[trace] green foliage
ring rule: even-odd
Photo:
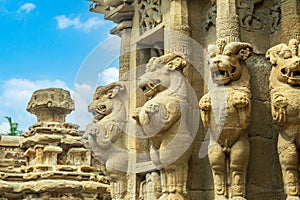
[[[23,132],[20,130],[18,130],[18,123],[13,122],[11,117],[8,116],[4,117],[8,120],[10,127],[10,129],[8,133],[4,135],[15,136],[19,135]]]

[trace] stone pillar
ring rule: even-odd
[[[237,14],[236,1],[237,0],[217,0],[217,11],[216,26],[217,38],[218,40],[222,39],[223,40],[227,43],[235,41],[240,41],[240,36],[239,19]]]
[[[169,16],[168,23],[166,23],[165,36],[164,34],[165,47],[165,51],[178,54],[184,56],[190,56],[191,52],[191,43],[190,38],[191,32],[189,24],[188,5],[188,1],[186,0],[173,0],[171,1],[170,2],[170,11]]]
[[[119,62],[119,80],[122,81],[128,81],[129,79],[130,61],[130,50],[131,32],[131,28],[129,28],[121,30],[119,34],[121,38],[121,48]]]
[[[288,43],[291,38],[300,39],[300,17],[299,13],[300,3],[298,0],[281,0],[281,6],[282,12],[281,10],[282,15],[281,22],[281,42],[284,43]]]

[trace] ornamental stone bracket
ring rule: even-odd
[[[132,28],[132,20],[134,13],[134,6],[130,4],[132,4],[132,0],[125,0],[127,1],[119,0],[112,0],[114,1],[108,0],[103,0],[99,1],[93,1],[93,2],[90,7],[90,11],[93,12],[100,13],[104,14],[104,18],[107,20],[113,21],[114,23],[118,24],[116,27],[111,30],[111,34],[118,35],[119,35],[121,31],[125,29]]]

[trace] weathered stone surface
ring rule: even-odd
[[[202,145],[202,141],[198,141],[196,142],[195,142],[193,146],[194,146],[193,153],[189,163],[191,167],[189,173],[189,183],[192,191],[193,190],[200,190],[198,189],[207,190],[213,190],[214,186],[212,176],[213,178],[211,171],[209,161],[207,155],[208,151],[205,156],[200,158],[199,153],[199,149],[200,149]]]
[[[276,154],[276,143],[270,139],[267,139],[258,137],[254,137],[250,139],[250,150],[251,148],[250,160],[248,170],[248,186],[251,188],[260,188],[261,191],[272,191],[274,179],[269,177],[274,177],[275,174],[281,172],[275,170],[274,167],[275,162],[274,162]]]
[[[252,110],[250,124],[248,131],[249,135],[254,137],[255,136],[264,137],[262,138],[273,139],[273,140],[276,138],[276,134],[274,125],[272,121],[270,103],[269,101],[264,101],[252,100]]]
[[[267,59],[261,56],[256,55],[252,55],[246,62],[249,69],[250,75],[251,73],[251,78],[250,82],[252,91],[252,99],[254,100],[269,101],[269,90],[268,77],[270,76],[271,66],[267,60]]]

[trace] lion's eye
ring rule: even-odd
[[[106,106],[105,105],[101,105],[100,108],[101,109],[106,109]]]
[[[142,89],[143,91],[147,91],[147,87],[145,86],[143,86]]]

